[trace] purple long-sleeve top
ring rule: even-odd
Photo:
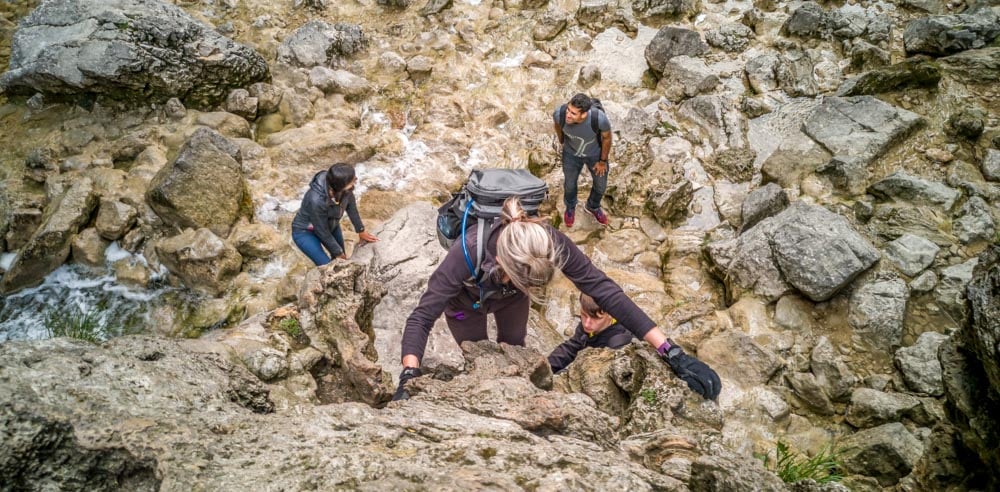
[[[422,360],[429,335],[434,324],[454,297],[462,296],[471,299],[479,299],[479,288],[473,284],[466,286],[465,281],[471,277],[460,240],[454,243],[441,263],[432,274],[417,306],[407,319],[402,340],[402,356],[413,355]],[[626,327],[638,338],[642,339],[656,324],[623,291],[620,286],[594,265],[590,260],[566,235],[550,226],[546,225],[564,261],[562,272],[578,289],[594,298],[597,304]],[[493,263],[499,231],[494,231],[486,247],[486,257],[484,264]],[[475,256],[477,229],[471,226],[466,233],[466,242],[470,255]],[[487,289],[499,288],[494,279],[487,276],[482,282]],[[492,312],[488,300],[485,309]],[[519,292],[515,296],[526,296]]]

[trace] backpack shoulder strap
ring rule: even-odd
[[[558,116],[559,124],[561,129],[565,127],[565,121],[567,109],[567,105],[563,104],[559,109]]]
[[[591,126],[592,130],[598,138],[601,136],[599,125],[599,116],[601,111],[595,107],[593,107],[589,110]]]

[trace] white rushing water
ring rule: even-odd
[[[46,276],[42,284],[0,298],[0,341],[48,338],[53,327],[59,324],[80,324],[85,320],[94,326],[98,338],[103,339],[124,334],[144,331],[150,322],[150,315],[157,308],[168,302],[184,302],[177,289],[156,285],[164,272],[155,272],[151,279],[151,289],[120,284],[109,268],[99,271],[75,264],[65,264]],[[130,253],[114,243],[105,251],[107,265],[123,259],[148,266],[144,257]]]

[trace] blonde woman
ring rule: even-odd
[[[402,373],[393,401],[410,397],[404,383],[421,375],[420,364],[432,326],[443,312],[449,329],[457,342],[487,340],[487,314],[493,314],[498,328],[497,341],[524,346],[531,299],[538,298],[558,268],[581,291],[591,297],[606,311],[636,336],[656,348],[663,358],[672,352],[676,355],[681,348],[670,343],[652,320],[626,296],[620,287],[592,263],[567,236],[536,218],[529,217],[515,196],[505,201],[500,221],[486,243],[482,267],[483,275],[478,285],[471,280],[461,240],[455,242],[442,262],[433,273],[417,306],[407,320],[402,340]],[[687,368],[681,376],[694,389],[707,398],[714,399],[718,394],[718,378],[708,366],[685,354],[687,358],[697,362],[693,370]],[[465,237],[466,247],[474,249],[477,243],[477,228],[468,228]],[[688,379],[697,379],[699,391]]]

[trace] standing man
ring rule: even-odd
[[[608,160],[612,144],[611,127],[610,122],[597,101],[580,92],[572,97],[568,103],[557,108],[553,114],[555,130],[558,140],[558,148],[561,152],[564,177],[564,202],[566,209],[564,213],[564,221],[567,227],[572,227],[575,220],[579,176],[585,164],[593,179],[593,185],[584,209],[593,215],[600,224],[608,225],[608,217],[601,208],[600,203],[607,188]]]

